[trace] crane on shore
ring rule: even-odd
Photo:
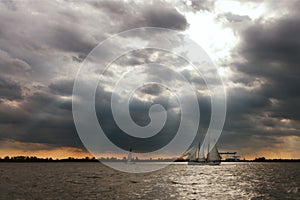
[[[240,161],[240,156],[235,155],[238,153],[236,152],[221,152],[218,154],[223,155],[233,155],[230,157],[228,157],[224,160],[230,162],[235,162]]]

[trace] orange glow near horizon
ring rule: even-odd
[[[0,152],[0,157],[3,158],[6,156],[12,157],[17,156],[35,156],[39,158],[45,158],[62,159],[71,157],[76,158],[94,157],[91,153],[75,148],[63,147],[51,150],[26,151],[22,150],[8,149],[2,149]],[[282,152],[278,155],[277,152],[273,152],[261,150],[261,151],[254,152],[247,154],[237,154],[243,157],[240,158],[250,160],[254,159],[258,157],[264,157],[268,159],[299,159],[300,157],[299,153],[295,152],[294,153],[290,152]],[[123,157],[127,157],[127,155],[121,155],[110,153],[106,153],[98,156],[96,157],[105,157],[103,158],[110,157],[108,158],[115,157],[121,160]],[[158,155],[157,157],[153,157],[153,159],[162,158],[171,158],[175,156],[169,155]],[[143,159],[148,158],[146,157],[142,158],[139,154],[138,158]],[[221,149],[220,152],[227,152],[225,151]]]
[[[77,158],[93,157],[91,154],[85,151],[79,151],[81,150],[74,148],[63,147],[59,148],[51,150],[46,150],[28,151],[12,149],[5,149],[0,151],[0,157],[3,158],[6,156],[12,157],[17,156],[35,156],[39,158],[46,158],[61,159],[70,157]]]
[[[122,155],[111,152],[103,153],[94,156],[90,153],[85,150],[79,148],[71,147],[55,147],[40,143],[27,143],[8,140],[0,142],[0,157],[3,158],[6,156],[12,157],[17,156],[35,156],[41,158],[46,158],[61,159],[71,157],[76,158],[95,157],[99,158],[100,157],[108,158],[115,157],[121,159],[128,156],[125,154]],[[300,159],[300,137],[296,136],[283,136],[277,138],[282,142],[253,151],[253,148],[245,148],[237,150],[223,149],[219,149],[220,152],[237,151],[237,155],[241,156],[241,159],[245,159],[249,160],[254,159],[258,157],[264,157],[268,159]],[[157,155],[152,157],[153,159],[162,158],[173,158],[177,156],[170,154],[166,155]],[[141,159],[147,159],[150,157],[146,154],[137,154],[133,157],[138,157]]]

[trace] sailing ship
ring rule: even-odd
[[[209,144],[207,146],[207,151],[205,154],[204,149],[205,148],[201,148],[201,146],[200,141],[196,147],[192,147],[185,155],[187,156],[188,161],[188,165],[219,165],[221,162],[221,157],[215,144],[211,150],[210,151]]]
[[[127,159],[127,163],[130,164],[134,164],[133,160],[132,162],[133,155],[132,150],[130,147]]]

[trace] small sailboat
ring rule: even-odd
[[[133,155],[132,150],[130,147],[127,159],[127,163],[130,164],[134,164],[133,160],[132,162]]]
[[[207,145],[207,153],[204,152],[204,148],[201,148],[201,146],[200,141],[197,146],[192,148],[185,154],[187,157],[188,161],[188,165],[219,165],[221,162],[221,157],[216,146],[216,144],[209,152],[209,145]]]

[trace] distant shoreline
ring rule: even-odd
[[[44,158],[38,158],[34,156],[20,156],[10,157],[6,156],[5,158],[0,158],[0,162],[102,162],[100,161],[109,162],[126,162],[126,160],[122,159],[118,159],[113,157],[109,158],[102,158],[96,159],[95,157],[89,158],[90,157],[82,158],[73,158],[71,157],[62,159]],[[256,158],[252,160],[245,160],[231,161],[223,160],[220,162],[272,162],[289,162],[287,163],[294,162],[300,162],[300,159],[267,159],[263,157],[259,157],[261,158]],[[158,159],[144,160],[140,159],[142,160],[133,160],[136,162],[186,162],[189,160],[177,159],[178,160],[170,159]]]

